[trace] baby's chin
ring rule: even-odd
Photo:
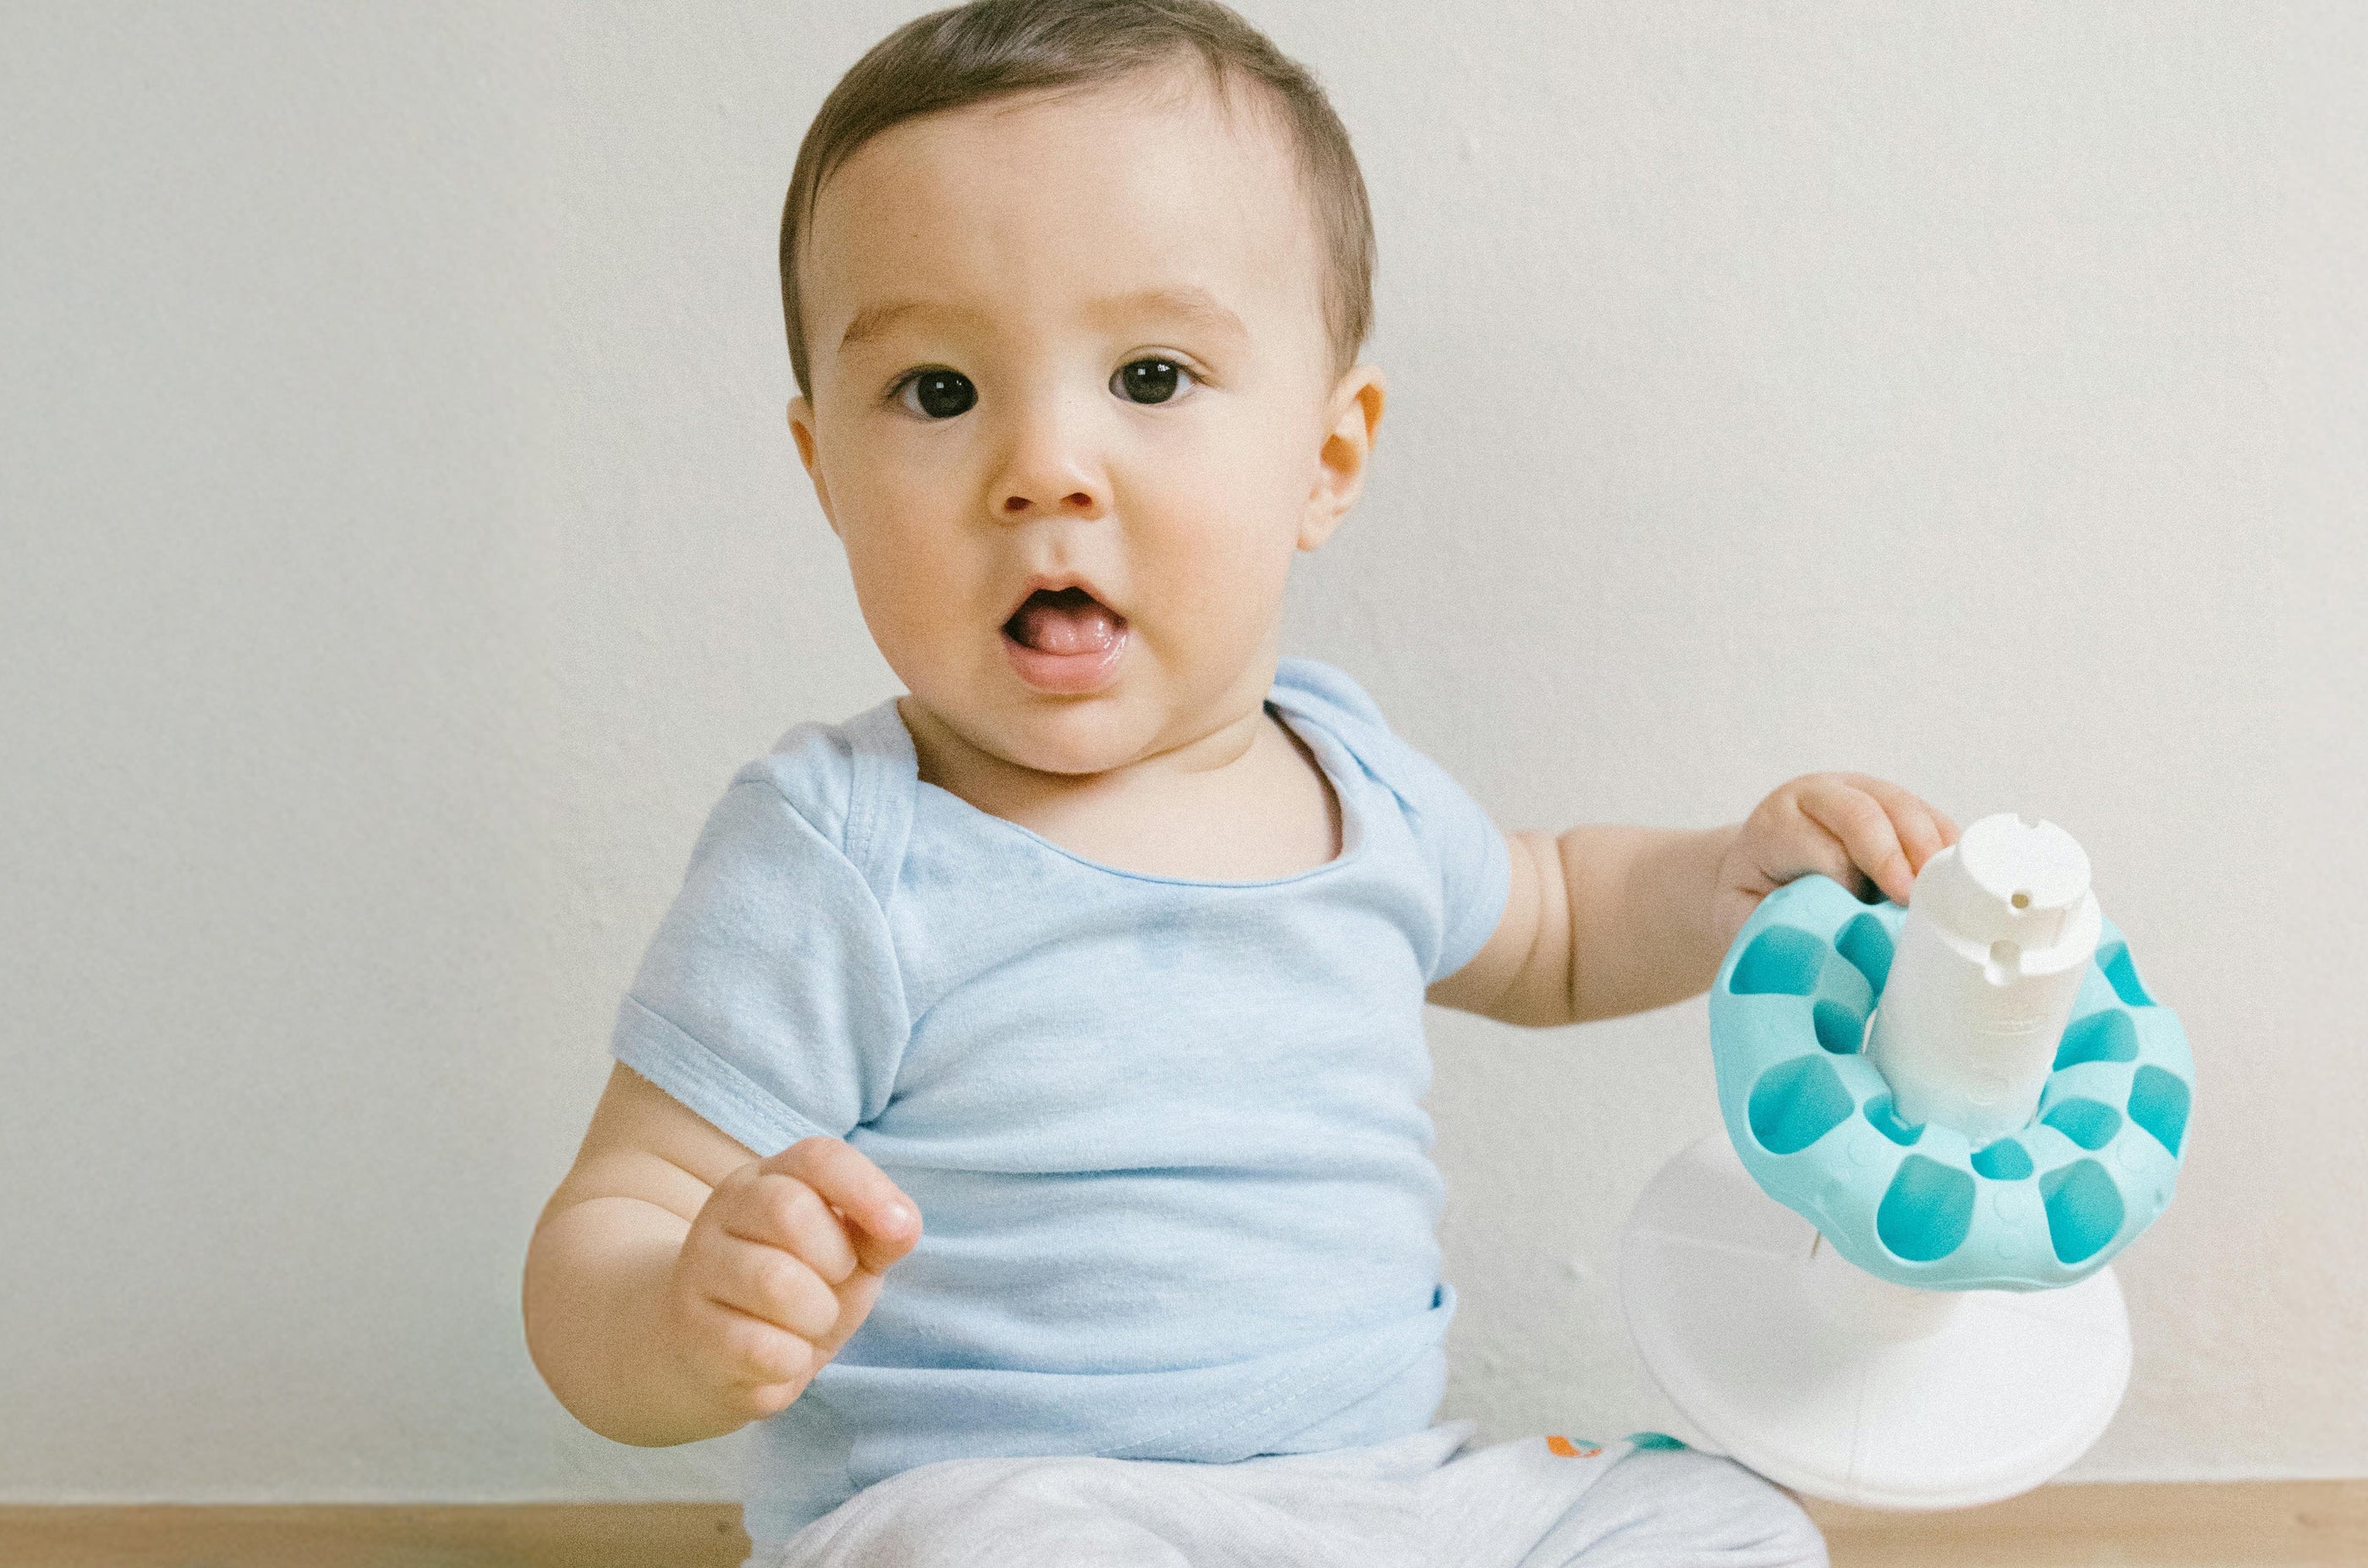
[[[1047,696],[1006,676],[919,696],[928,714],[980,763],[988,761],[1036,773],[1079,779],[1129,767],[1201,737],[1238,716],[1204,702],[1186,699],[1146,660],[1099,691],[1076,697]],[[1130,662],[1144,652],[1130,650]]]
[[[1140,689],[1128,690],[1123,684],[1087,697],[1056,699],[1028,692],[1016,700],[997,703],[959,726],[967,741],[1004,762],[1031,771],[1080,778],[1130,766],[1169,747],[1178,724],[1189,729],[1191,716]]]

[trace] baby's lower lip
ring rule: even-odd
[[[1007,655],[1017,676],[1030,687],[1048,694],[1082,695],[1100,689],[1114,681],[1132,631],[1122,623],[1110,642],[1102,648],[1076,653],[1053,653],[1031,648],[1003,632],[1001,640]]]

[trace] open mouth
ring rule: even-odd
[[[1007,653],[1021,680],[1042,691],[1075,694],[1098,689],[1112,676],[1127,639],[1127,620],[1079,585],[1037,590],[1029,595],[1002,626]]]
[[[1003,626],[1004,634],[1025,648],[1046,653],[1068,655],[1102,652],[1122,633],[1125,619],[1099,602],[1083,587],[1072,586],[1055,590],[1039,589],[1030,595]]]

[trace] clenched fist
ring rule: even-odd
[[[813,1136],[734,1171],[714,1187],[686,1235],[665,1293],[662,1320],[671,1348],[691,1375],[746,1421],[770,1415],[792,1403],[868,1316],[888,1268],[912,1250],[922,1233],[916,1208],[871,1160],[841,1140]]]

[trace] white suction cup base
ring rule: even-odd
[[[1673,1158],[1648,1186],[1622,1233],[1621,1298],[1633,1339],[1662,1390],[1688,1420],[1736,1460],[1795,1491],[1863,1507],[1902,1510],[1966,1507],[2014,1495],[2044,1483],[2085,1452],[2111,1422],[2128,1381],[2132,1346],[2123,1296],[2109,1268],[2061,1290],[1924,1292],[1881,1280],[1839,1259],[1805,1220],[1765,1195],[1720,1133]]]

